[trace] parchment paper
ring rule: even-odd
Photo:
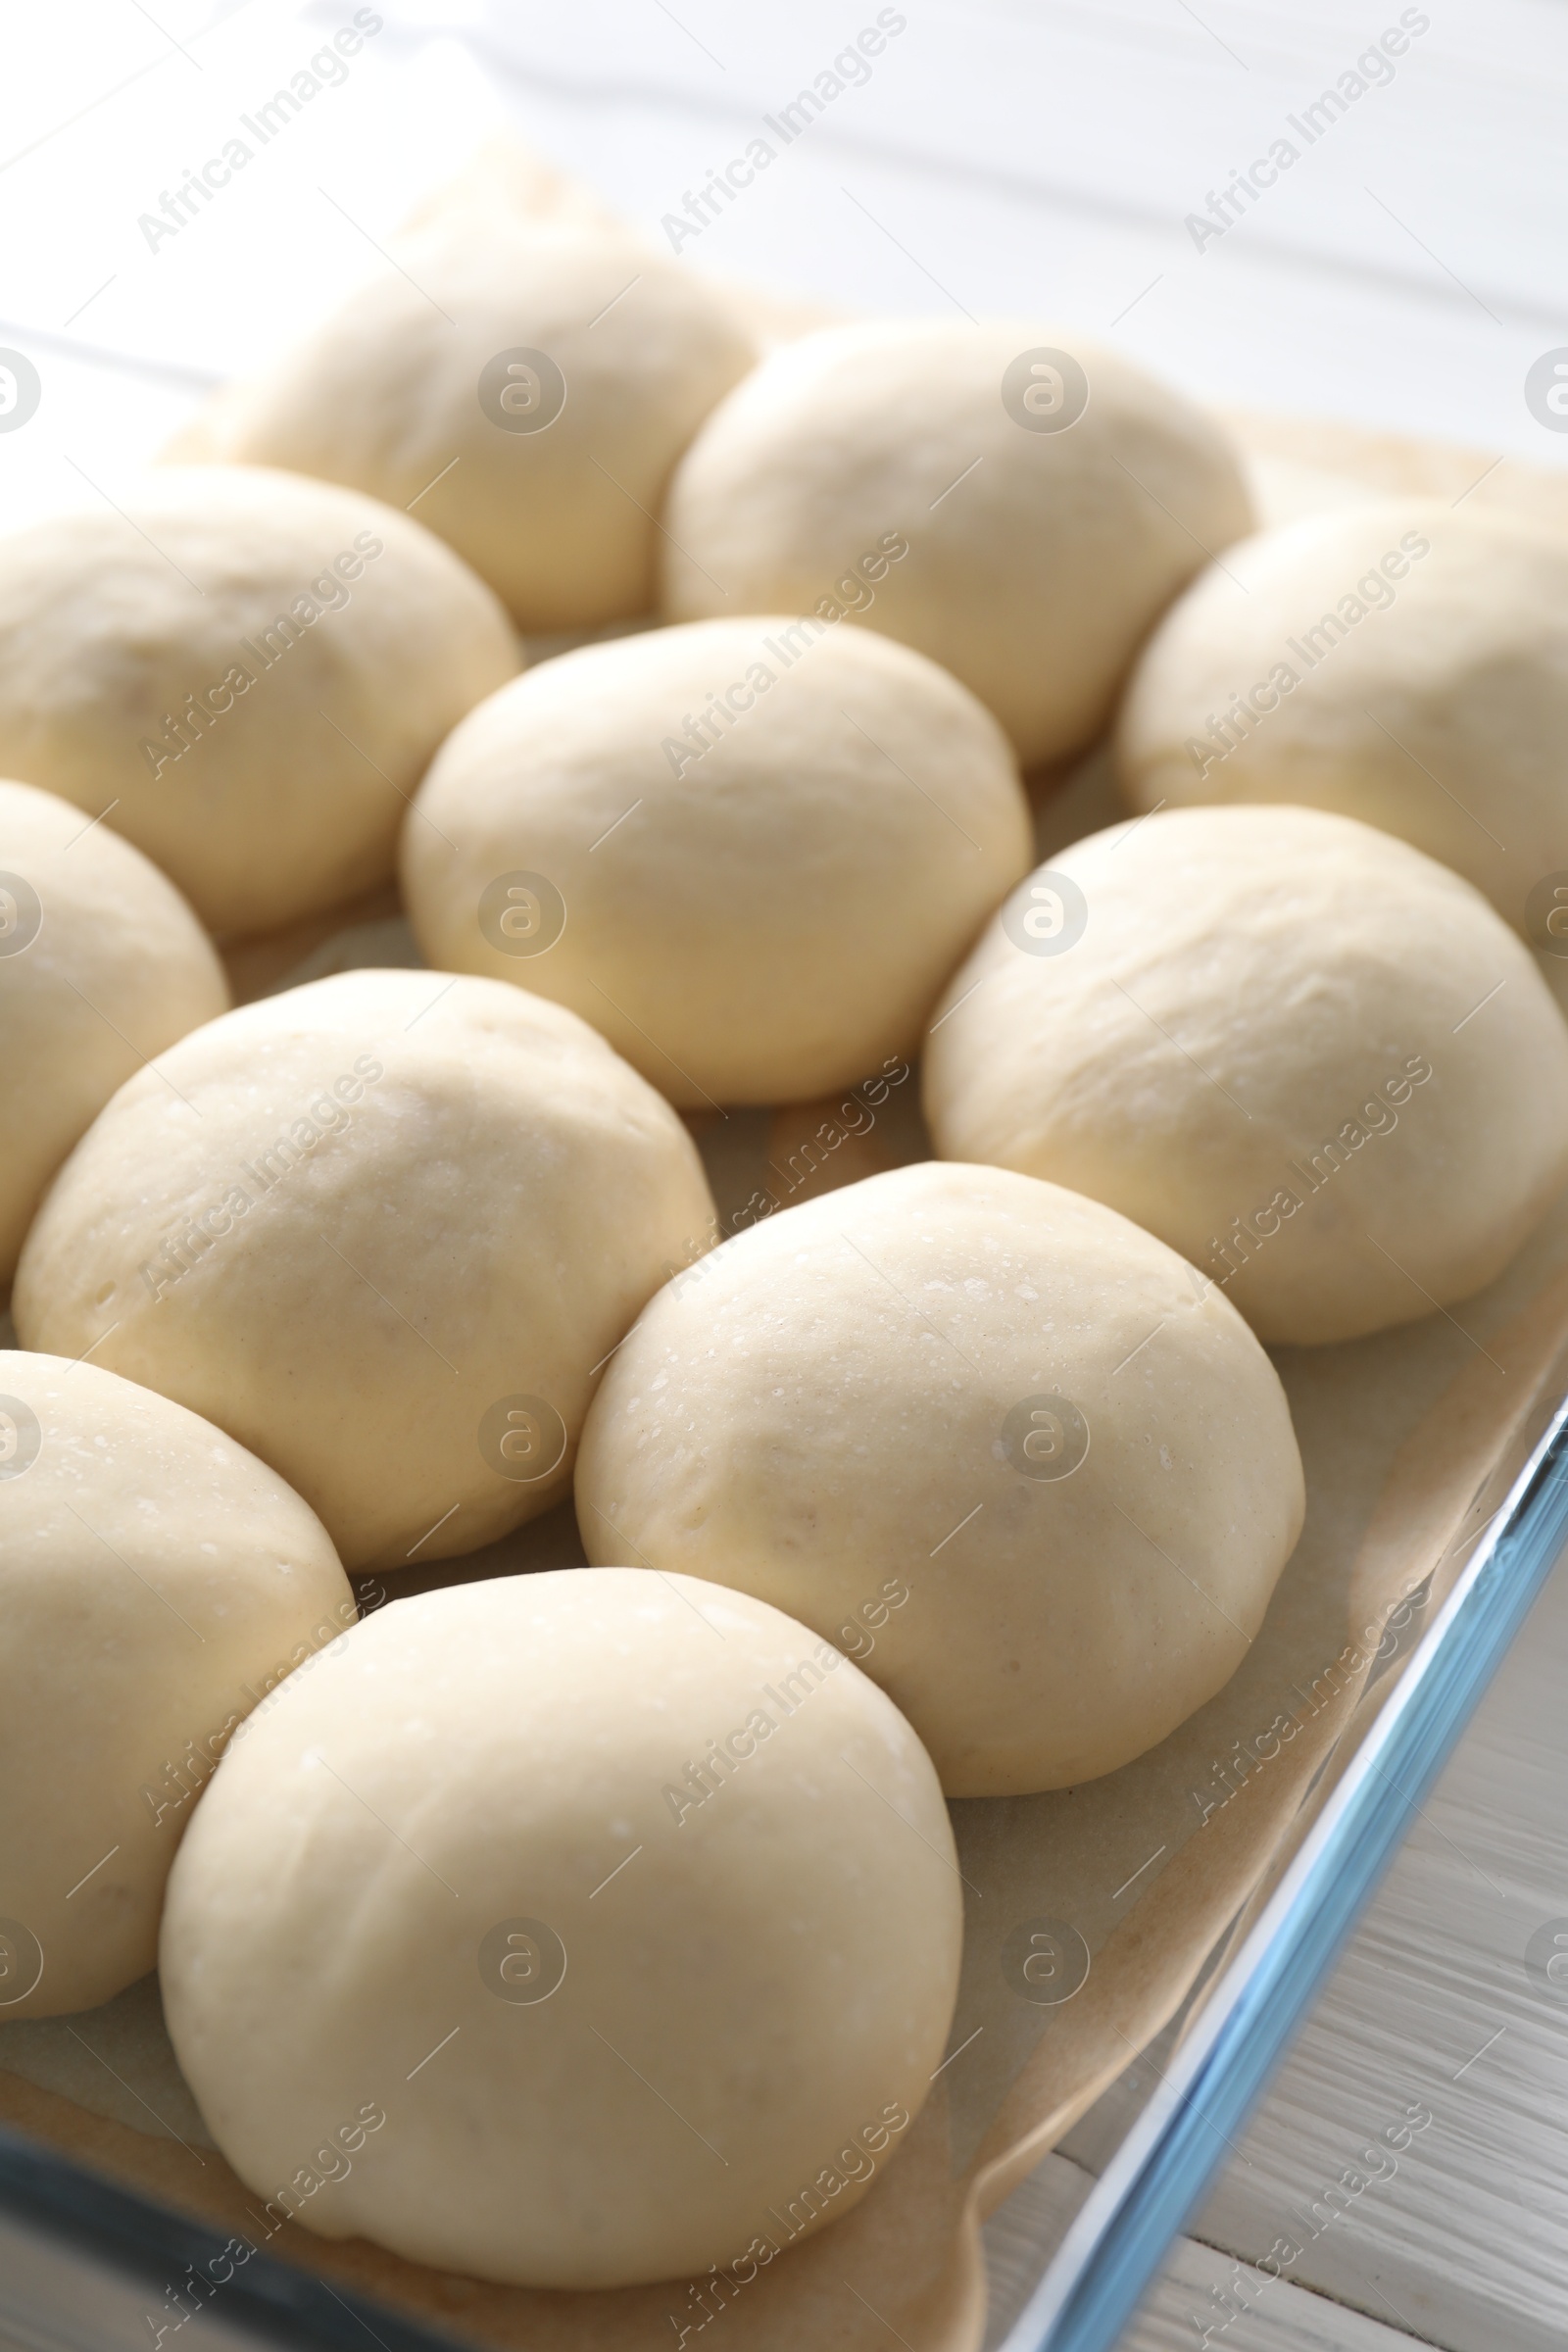
[[[275,2231],[211,2144],[165,2035],[154,1979],[77,2018],[0,2026],[0,2120],[232,2234],[231,2268],[260,2247],[481,2345],[541,2352],[611,2352],[709,2338],[729,2352],[881,2352],[891,2331],[911,2352],[976,2352],[985,2323],[979,2223],[1177,2014],[1216,1949],[1274,1881],[1492,1514],[1568,1375],[1568,1198],[1496,1283],[1452,1311],[1345,1347],[1275,1350],[1307,1468],[1307,1523],[1255,1643],[1227,1689],[1157,1748],[1119,1772],[1073,1790],[952,1805],[966,1891],[965,1965],[947,2059],[921,2114],[858,2209],[809,2239],[703,2279],[591,2294],[502,2289],[413,2266],[363,2241],[321,2240],[291,2222]],[[878,1102],[874,1122],[807,1172],[800,1150],[837,1103],[693,1118],[724,1223],[758,1188],[789,1202],[928,1152],[912,1071]],[[1234,417],[1285,505],[1397,487],[1457,497],[1471,482],[1472,455],[1316,426]],[[413,959],[394,901],[388,895],[235,955],[236,992],[247,997],[344,965]],[[362,1589],[367,1603],[443,1583],[583,1560],[569,1507],[481,1553]],[[1042,853],[1118,816],[1102,760],[1089,760],[1067,778],[1036,779]],[[150,2305],[150,2329],[223,2296],[222,2282],[185,2278]],[[550,186],[538,165],[518,162],[500,176],[516,190]],[[1510,466],[1492,494],[1511,503],[1525,469]],[[1041,1960],[1026,1977],[1019,1942],[1034,1932]]]

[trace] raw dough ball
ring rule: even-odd
[[[560,1006],[489,981],[388,969],[339,974],[248,1005],[192,1035],[120,1091],[65,1166],[27,1237],[12,1303],[23,1344],[101,1362],[202,1412],[279,1470],[320,1513],[347,1564],[396,1566],[469,1551],[553,1505],[565,1492],[592,1373],[667,1272],[701,1249],[714,1212],[695,1148],[676,1115],[593,1031]]]
[[[724,612],[839,611],[940,661],[997,714],[1026,764],[1067,756],[1098,733],[1142,637],[1204,559],[1247,531],[1250,516],[1237,458],[1218,428],[1171,389],[1082,339],[1014,320],[978,325],[922,320],[878,322],[815,334],[776,352],[715,411],[677,471],[666,513],[664,610],[677,619]]]
[[[113,1093],[149,1057],[228,1007],[230,992],[216,954],[179,893],[136,850],[54,795],[0,780],[0,1018],[6,1049],[0,1063],[0,1129],[7,1143],[0,1168],[0,1285],[10,1282],[25,1231],[50,1177]]]
[[[450,543],[497,592],[524,631],[563,631],[642,614],[654,604],[656,523],[671,469],[710,409],[753,365],[755,346],[724,298],[668,259],[625,238],[579,226],[544,226],[492,215],[480,234],[471,219],[433,225],[399,245],[404,265],[365,285],[305,342],[224,401],[214,422],[224,456],[353,484],[401,509],[416,499],[419,519]]]
[[[891,1054],[911,1053],[938,990],[987,915],[1031,862],[1029,812],[1004,737],[984,708],[934,663],[885,640],[809,621],[760,618],[703,622],[584,649],[544,663],[471,712],[438,757],[404,834],[404,884],[416,932],[432,965],[492,973],[570,1004],[670,1099],[684,1105],[808,1099],[863,1077]]]
[[[45,1354],[0,1351],[0,1769],[6,1792],[0,1826],[0,2020],[55,2015],[100,2004],[153,1968],[166,1877],[199,1790],[235,1727],[276,1684],[355,1623],[354,1597],[323,1527],[275,1474],[196,1414],[109,1372]]]
[[[721,1579],[775,1603],[857,1656],[911,1719],[953,1796],[1014,1794],[1080,1782],[1113,1770],[1155,1744],[1224,1685],[1245,1655],[1302,1523],[1302,1477],[1288,1407],[1275,1371],[1239,1315],[1160,1243],[1093,1200],[1000,1169],[923,1163],[877,1176],[754,1225],[657,1297],[610,1366],[585,1427],[577,1473],[578,1521],[592,1559],[635,1553],[656,1568]]]
[[[472,705],[516,671],[517,650],[504,614],[485,587],[417,522],[351,492],[254,468],[205,467],[156,470],[122,505],[39,521],[0,541],[0,767],[63,796],[133,842],[172,877],[217,935],[261,931],[337,904],[390,875],[397,825],[436,745]]]
[[[952,1834],[930,1759],[897,1709],[853,1665],[771,1607],[695,1580],[616,1568],[551,1572],[448,1588],[378,1611],[224,1761],[182,1846],[165,1916],[160,1962],[169,2025],[181,2065],[221,2150],[250,2187],[326,2237],[362,2235],[445,2271],[532,2286],[609,2287],[752,2261],[853,2206],[892,2158],[940,2063],[957,1985],[962,1907]]]
[[[924,1063],[925,1113],[943,1155],[1021,1169],[1102,1200],[1162,1238],[1224,1288],[1265,1341],[1336,1342],[1418,1318],[1476,1290],[1498,1273],[1568,1178],[1568,1032],[1528,952],[1467,883],[1387,834],[1318,810],[1239,807],[1169,811],[1101,832],[1065,851],[1016,892],[952,983]]]
[[[1568,882],[1568,793],[1561,753],[1568,734],[1568,542],[1559,530],[1443,503],[1399,499],[1311,518],[1243,544],[1199,578],[1157,628],[1136,668],[1120,717],[1116,753],[1123,788],[1135,808],[1200,803],[1290,802],[1341,812],[1396,834],[1472,880],[1514,926],[1561,952],[1544,923],[1562,905],[1550,886]]]

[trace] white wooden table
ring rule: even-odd
[[[748,275],[854,310],[1046,314],[1107,336],[1200,397],[1429,434],[1560,466],[1568,443],[1526,406],[1526,370],[1568,339],[1560,223],[1568,210],[1568,15],[1543,0],[1382,0],[1365,10],[1196,0],[906,0],[884,51],[700,237],[664,230],[689,267]],[[0,432],[0,518],[96,497],[165,438],[205,385],[248,365],[365,271],[418,189],[446,174],[488,128],[514,128],[654,231],[879,16],[875,0],[802,0],[785,13],[720,0],[582,0],[568,10],[500,0],[381,0],[362,56],[175,236],[151,237],[142,220],[352,14],[348,8],[85,0],[11,22],[0,82],[0,341],[33,361],[44,395],[25,430]],[[1227,2352],[1391,2352],[1413,2338],[1462,2352],[1543,2352],[1568,2341],[1568,2005],[1525,1972],[1525,1943],[1568,1908],[1568,1574],[1560,1571],[1209,2203],[1127,2341],[1141,2350],[1223,2342]],[[1105,2115],[1089,2120],[990,2226],[999,2331],[1041,2222],[1081,2198],[1106,2140]],[[1330,2199],[1363,2146],[1417,2100],[1433,2117],[1390,2177]],[[1282,138],[1298,152],[1252,199],[1224,191]],[[1408,37],[1388,73],[1356,62],[1401,22]],[[1280,2280],[1253,2267],[1282,2238],[1299,2250]]]

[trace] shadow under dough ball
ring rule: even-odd
[[[689,2276],[784,2246],[853,2208],[899,2153],[941,2062],[958,1979],[963,1910],[954,1838],[930,1760],[898,1709],[851,1663],[772,1607],[696,1580],[618,1568],[539,1573],[450,1588],[384,1607],[284,1694],[209,1788],[178,1855],[159,1959],[169,2026],[182,2069],[219,2145],[248,2186],[328,2238],[360,2237],[464,2276],[537,2287],[603,2288]],[[723,1741],[704,1799],[685,1784]]]
[[[355,486],[401,510],[408,504],[490,584],[524,632],[567,631],[642,614],[654,606],[658,517],[671,469],[710,408],[753,365],[756,347],[736,309],[697,275],[625,235],[507,219],[493,204],[483,217],[436,222],[399,243],[401,266],[378,275],[265,372],[220,396],[207,421],[212,447],[232,462],[276,466]]]
[[[172,878],[215,937],[259,933],[328,908],[390,877],[397,830],[432,752],[466,710],[517,670],[517,649],[504,612],[484,584],[416,520],[353,492],[249,466],[157,468],[120,496],[122,507],[51,516],[0,539],[0,770],[59,794],[132,842]]]
[[[1182,1252],[1272,1343],[1333,1343],[1418,1319],[1477,1290],[1500,1272],[1568,1178],[1568,1031],[1530,953],[1471,884],[1390,835],[1342,816],[1299,808],[1236,806],[1160,811],[1081,840],[1018,887],[954,978],[929,1043],[922,1081],[928,1125],[944,1157],[1012,1167],[1103,1200]]]
[[[540,664],[472,712],[439,753],[403,832],[402,870],[412,923],[432,966],[484,972],[559,1000],[590,1021],[666,1097],[683,1106],[808,1100],[861,1079],[892,1055],[910,1054],[952,966],[1031,858],[1029,812],[1006,739],[982,705],[931,661],[879,637],[786,616],[698,622],[580,650]]]
[[[1250,529],[1252,519],[1237,458],[1221,428],[1171,388],[1078,335],[1027,322],[892,321],[818,332],[776,350],[715,409],[679,466],[665,511],[663,612],[674,620],[751,610],[847,616],[943,662],[1002,721],[1025,765],[1063,758],[1094,739],[1147,631],[1205,559]]]
[[[700,1248],[715,1212],[695,1148],[675,1113],[592,1029],[560,1006],[487,980],[389,969],[338,974],[243,1007],[188,1037],[121,1090],[67,1162],[27,1238],[12,1302],[23,1344],[99,1361],[202,1412],[276,1468],[320,1514],[348,1566],[396,1568],[472,1550],[550,1507],[564,1494],[594,1371],[666,1274]]]
[[[154,1054],[229,1007],[229,990],[215,951],[179,893],[137,850],[56,795],[0,780],[0,1017],[6,1047],[0,1061],[0,1129],[6,1145],[0,1163],[0,1287],[9,1285],[26,1230],[50,1178],[110,1097]]]
[[[607,1369],[584,1431],[575,1479],[579,1524],[591,1560],[624,1556],[755,1592],[858,1658],[910,1718],[952,1796],[1019,1794],[1098,1777],[1152,1747],[1221,1688],[1244,1658],[1302,1523],[1302,1474],[1289,1411],[1275,1369],[1239,1314],[1161,1243],[1097,1202],[1002,1169],[924,1163],[876,1176],[753,1225],[656,1297]]]
[[[58,2015],[101,2004],[153,1968],[167,1873],[204,1786],[245,1718],[271,1688],[356,1622],[355,1599],[324,1528],[281,1479],[207,1420],[110,1372],[46,1353],[0,1352],[0,1877],[10,1967],[0,1987],[4,2019]]]

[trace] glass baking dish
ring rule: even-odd
[[[1027,2286],[994,2276],[993,2352],[1093,2352],[1115,2344],[1265,2085],[1568,1538],[1568,1401],[1538,1414],[1529,1460],[1499,1472],[1495,1516],[1418,1645],[1390,1663],[1375,1694],[1383,1704],[1352,1747],[1348,1735],[1303,1809],[1295,1848],[1265,1902],[1220,1935],[1177,2023],[1158,2038],[1159,2071],[1139,2067],[1140,2094],[1119,2085],[1084,2118],[1104,2157],[1077,2210],[1033,2230]],[[54,2148],[0,2127],[0,2352],[129,2352],[183,2336],[188,2347],[264,2343],[414,2352],[466,2340],[260,2252],[236,2267],[223,2234],[74,2162]],[[1094,822],[1075,803],[1062,841]]]

